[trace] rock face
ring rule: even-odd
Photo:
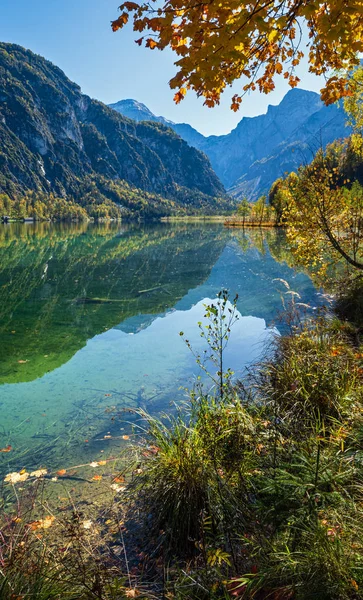
[[[125,181],[136,188],[183,203],[185,198],[200,194],[213,198],[224,195],[224,188],[204,154],[193,148],[163,124],[148,122],[139,123],[124,117],[105,105],[82,94],[80,87],[71,82],[60,69],[48,61],[17,45],[0,43],[0,191],[10,195],[30,189],[54,193],[66,197],[70,195],[76,198],[80,193],[80,186],[84,177],[92,177],[94,181]]]
[[[172,128],[191,145],[203,151],[208,156],[215,171],[229,191],[238,198],[247,195],[252,200],[267,192],[274,180],[310,161],[317,149],[337,139],[347,137],[351,131],[345,125],[345,115],[343,109],[335,105],[327,107],[322,103],[318,94],[306,90],[294,89],[287,93],[278,106],[269,106],[266,114],[251,118],[244,117],[233,131],[227,135],[204,137],[193,128],[184,124],[168,123]],[[117,111],[131,110],[131,101],[127,100],[128,106],[124,106],[122,101],[114,105]],[[140,118],[150,118],[148,109],[142,105],[143,109],[139,114]],[[151,114],[155,121],[163,118]]]

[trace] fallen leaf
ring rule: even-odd
[[[129,440],[129,435],[123,435],[122,438],[124,440]]]
[[[102,475],[96,475],[92,477],[92,480],[98,481],[102,480]]]
[[[126,490],[126,487],[124,486],[120,486],[116,484],[111,484],[111,489],[113,489],[116,493],[120,493]]]
[[[66,469],[59,469],[61,470],[57,471],[57,475],[59,476],[63,476],[67,473]]]
[[[9,445],[5,447],[1,449],[0,448],[0,452],[4,453],[8,453],[9,452],[12,450],[12,446],[10,445]]]
[[[36,530],[40,528],[47,529],[51,527],[55,519],[55,517],[50,515],[43,519],[37,520],[39,521],[34,521],[28,524],[31,530]]]
[[[20,364],[24,364],[28,362],[28,360],[18,360],[19,365]]]
[[[40,469],[35,471],[34,471],[30,473],[30,476],[38,478],[42,477],[47,474],[47,470],[45,469]]]
[[[20,472],[14,472],[10,473],[6,476],[4,480],[5,482],[14,484],[20,482],[26,481],[30,475],[24,470]]]
[[[133,589],[125,590],[125,596],[128,598],[135,598],[139,596],[140,596],[140,592],[135,588]]]
[[[122,476],[116,476],[113,480],[114,483],[123,483],[125,482],[125,478]]]

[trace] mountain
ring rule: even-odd
[[[215,171],[230,193],[238,197],[246,195],[253,200],[263,193],[267,193],[274,180],[288,171],[296,170],[301,164],[309,162],[317,149],[339,138],[347,137],[351,130],[345,126],[345,112],[337,105],[326,107],[315,92],[292,88],[285,96],[278,106],[269,106],[266,114],[255,117],[244,117],[239,123],[236,128],[226,135],[205,137],[190,126],[168,122],[169,126],[191,145],[202,151],[208,156]],[[162,122],[163,117],[156,117],[143,104],[138,118],[147,118]],[[112,105],[120,112],[131,110],[135,101],[129,100]]]
[[[109,107],[115,110],[121,114],[137,121],[150,121],[162,123],[166,126],[171,128],[191,146],[197,147],[201,146],[206,138],[189,124],[183,123],[175,123],[161,116],[157,116],[149,110],[149,108],[144,104],[132,99],[125,99],[109,105]]]
[[[192,148],[169,128],[158,122],[138,122],[125,117],[103,104],[84,95],[78,85],[70,81],[60,69],[48,61],[17,45],[0,42],[0,191],[13,197],[31,190],[73,199],[81,205],[85,196],[88,202],[116,201],[123,213],[168,214],[172,212],[215,211],[230,206],[223,187],[205,155],[196,149]]]

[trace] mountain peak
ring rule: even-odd
[[[303,106],[307,108],[310,113],[320,109],[322,106],[322,102],[319,95],[315,92],[298,88],[293,88],[286,93],[278,105],[268,105],[267,114],[277,112],[285,111],[290,109],[290,107],[296,108],[297,106],[301,107]]]
[[[113,109],[127,117],[137,121],[148,120],[153,121],[157,121],[157,118],[150,110],[146,105],[136,100],[132,99],[124,99],[109,105],[109,107]]]

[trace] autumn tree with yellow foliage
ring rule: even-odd
[[[351,84],[345,74],[359,64],[358,54],[363,51],[363,0],[313,0],[222,0],[197,1],[193,0],[167,0],[163,5],[155,0],[146,1],[125,1],[120,7],[121,15],[111,23],[114,32],[126,25],[131,18],[134,31],[142,34],[135,42],[148,48],[162,50],[169,46],[177,55],[177,72],[170,82],[171,88],[176,90],[175,101],[180,102],[190,88],[203,97],[205,105],[212,107],[220,102],[221,93],[236,80],[244,77],[246,81],[239,94],[234,94],[231,100],[231,108],[237,111],[246,92],[257,89],[266,94],[274,89],[277,76],[287,79],[292,88],[300,82],[294,71],[306,52],[308,57],[309,72],[326,77],[325,85],[321,91],[322,99],[328,104],[352,93]],[[308,44],[302,44],[304,27],[308,33]]]

